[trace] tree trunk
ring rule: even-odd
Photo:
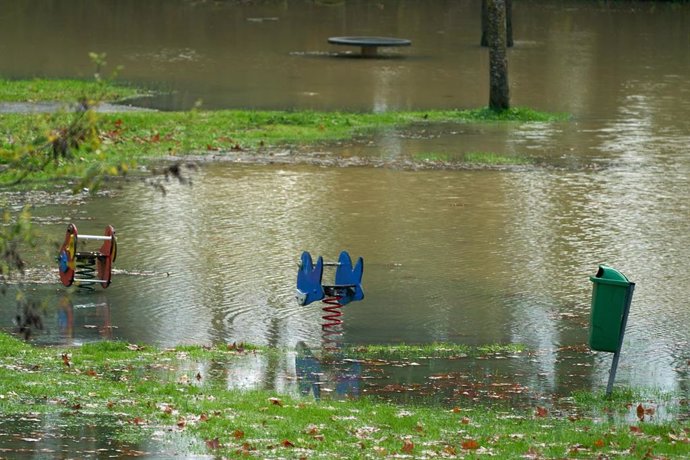
[[[482,0],[481,5],[481,35],[480,46],[485,47],[489,47],[488,34],[489,17],[487,0]],[[505,0],[506,8],[506,26],[507,46],[510,47],[514,46],[512,22],[512,0]]]
[[[490,109],[498,111],[504,110],[510,108],[509,97],[506,33],[506,0],[487,0],[489,25],[488,30],[489,54],[490,80],[490,98],[489,105]]]

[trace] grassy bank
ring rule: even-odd
[[[133,87],[106,81],[63,79],[43,79],[21,80],[11,80],[0,78],[0,102],[63,102],[70,103],[85,99],[104,101],[117,101],[145,94],[145,92]]]
[[[558,120],[559,116],[545,114],[526,109],[514,109],[498,114],[486,109],[412,112],[371,113],[246,111],[232,111],[150,112],[93,114],[89,123],[73,131],[75,114],[0,114],[0,164],[25,163],[33,161],[41,153],[49,160],[53,156],[56,139],[70,145],[70,139],[61,139],[69,132],[93,132],[95,144],[79,144],[79,138],[65,155],[30,174],[28,179],[39,179],[66,176],[78,176],[95,167],[106,167],[108,171],[125,164],[130,165],[165,156],[204,155],[252,155],[278,148],[286,148],[347,140],[382,129],[399,128],[422,123],[537,122]],[[485,161],[495,164],[497,156],[484,154],[467,159],[473,163]],[[10,183],[18,179],[9,168],[0,177],[0,183]]]
[[[0,333],[0,366],[4,375],[0,382],[0,414],[7,419],[28,414],[35,418],[49,418],[63,424],[108,424],[111,440],[135,443],[149,439],[154,431],[186,436],[193,441],[188,449],[229,457],[246,456],[265,458],[383,458],[399,455],[417,458],[430,457],[458,458],[491,455],[501,458],[591,458],[595,457],[676,458],[690,455],[687,426],[675,422],[661,423],[638,422],[617,424],[577,414],[556,414],[538,406],[525,410],[473,406],[448,408],[407,406],[381,403],[365,398],[343,401],[303,399],[265,391],[228,390],[225,384],[207,381],[192,363],[212,362],[222,367],[245,353],[282,353],[278,350],[255,350],[234,346],[217,348],[189,347],[165,350],[111,342],[90,344],[77,348],[37,348]],[[634,396],[625,392],[610,402],[595,394],[582,399],[581,414],[592,405],[598,405],[601,413],[624,410]]]
[[[550,122],[566,119],[565,115],[544,113],[525,108],[515,108],[499,113],[484,108],[469,110],[440,110],[374,113],[227,110],[219,111],[95,113],[66,112],[46,114],[24,113],[0,114],[0,185],[23,181],[43,181],[56,178],[119,174],[135,165],[160,157],[193,155],[234,157],[240,154],[246,157],[269,154],[272,150],[344,141],[387,129],[404,129],[412,125],[439,123],[455,123]],[[112,101],[142,94],[136,89],[101,81],[53,80],[10,81],[0,79],[0,102],[17,101],[27,102],[48,101],[74,102],[85,99],[103,101]],[[522,158],[482,153],[466,155],[466,163],[490,165],[523,162]],[[423,156],[412,161],[428,162],[436,159]]]

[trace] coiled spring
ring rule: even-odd
[[[84,258],[77,258],[76,265],[75,274],[79,279],[84,281],[77,284],[78,288],[91,291],[95,290],[94,283],[89,282],[86,280],[92,280],[96,279],[95,271],[95,258],[89,257]]]
[[[326,350],[332,351],[338,348],[343,332],[342,327],[343,321],[341,318],[343,314],[341,310],[343,306],[340,302],[340,297],[336,296],[337,297],[327,297],[321,301],[327,305],[321,307],[325,314],[321,316],[324,321],[322,325],[322,329],[323,345]]]

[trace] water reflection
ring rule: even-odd
[[[57,326],[59,333],[65,341],[77,344],[90,341],[103,340],[108,340],[113,338],[113,326],[111,322],[110,307],[105,296],[101,296],[94,299],[75,299],[73,296],[65,295],[59,300],[57,315]],[[83,333],[75,334],[75,328],[81,328],[93,331],[94,335],[91,337]],[[74,304],[74,300],[79,300],[86,303]]]
[[[432,403],[452,407],[476,403],[517,407],[530,407],[535,403],[561,408],[568,406],[562,399],[571,393],[565,388],[582,387],[592,384],[588,371],[591,367],[591,355],[576,347],[564,347],[553,354],[560,369],[569,369],[557,375],[558,385],[554,385],[554,378],[551,372],[542,372],[541,351],[508,355],[500,353],[483,355],[475,358],[395,360],[348,358],[346,353],[334,353],[321,349],[312,349],[300,342],[293,350],[267,354],[240,350],[228,361],[194,361],[181,354],[172,365],[160,370],[162,377],[183,385],[220,385],[233,390],[261,390],[320,400],[341,400],[369,396],[383,401],[396,402]]]
[[[0,421],[0,454],[5,458],[128,458],[132,457],[155,458],[166,458],[177,457],[180,452],[187,452],[197,441],[188,439],[181,433],[166,433],[161,430],[155,431],[145,443],[135,444],[116,440],[112,436],[114,421],[108,417],[79,417],[77,421],[74,417],[55,414],[47,414],[39,417],[28,414],[24,416],[4,417]],[[210,457],[188,453],[184,458],[195,459]]]
[[[11,307],[11,300],[17,296],[18,288],[13,286],[3,296],[3,314],[0,320],[0,325],[4,330],[18,332],[26,338],[40,344],[59,344],[78,345],[89,342],[114,339],[117,335],[112,332],[118,326],[112,323],[110,305],[107,297],[103,293],[85,292],[75,289],[54,289],[60,282],[54,279],[54,286],[47,285],[22,288],[15,309]],[[31,317],[38,317],[40,321],[31,321]]]

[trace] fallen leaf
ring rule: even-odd
[[[470,423],[470,419],[468,417],[464,417],[461,419],[461,423],[465,425],[469,424]]]
[[[61,356],[62,358],[63,364],[68,367],[72,366],[71,365],[71,363],[69,355],[67,353],[63,353]]]
[[[605,441],[601,439],[597,439],[594,443],[594,447],[599,448],[601,448],[605,446]]]
[[[288,448],[295,447],[295,445],[290,441],[286,439],[281,442],[281,444],[282,446]]]
[[[407,439],[406,438],[403,442],[402,451],[407,453],[411,453],[414,449],[414,444],[411,440]]]
[[[218,438],[217,437],[215,438],[210,440],[206,440],[205,442],[207,447],[210,449],[217,449],[221,447],[221,445]]]
[[[307,427],[305,432],[308,434],[313,436],[319,434],[319,430],[317,426],[312,424]]]
[[[202,376],[201,376],[200,372],[198,372],[195,377],[197,381],[198,381],[202,380]]]
[[[548,409],[545,408],[540,406],[537,406],[535,413],[535,416],[540,417],[546,417],[548,414]]]
[[[278,398],[274,397],[270,397],[272,398],[269,398],[269,402],[274,405],[281,406],[282,408],[283,404],[282,401]]]
[[[186,421],[184,417],[180,417],[177,422],[177,426],[180,428],[184,428],[186,425]]]
[[[632,432],[637,433],[641,433],[641,428],[637,426],[629,426],[629,430]]]
[[[244,431],[237,429],[233,432],[233,437],[236,439],[240,439],[244,438],[245,434]]]
[[[479,448],[480,447],[478,442],[477,441],[473,439],[468,439],[470,440],[465,440],[462,444],[462,449],[467,450],[474,450]]]
[[[638,404],[637,408],[636,409],[637,416],[641,421],[644,417],[645,410],[644,407],[641,405],[643,404]]]
[[[462,410],[458,407],[454,407],[452,410],[453,413],[460,413],[461,411]]]

